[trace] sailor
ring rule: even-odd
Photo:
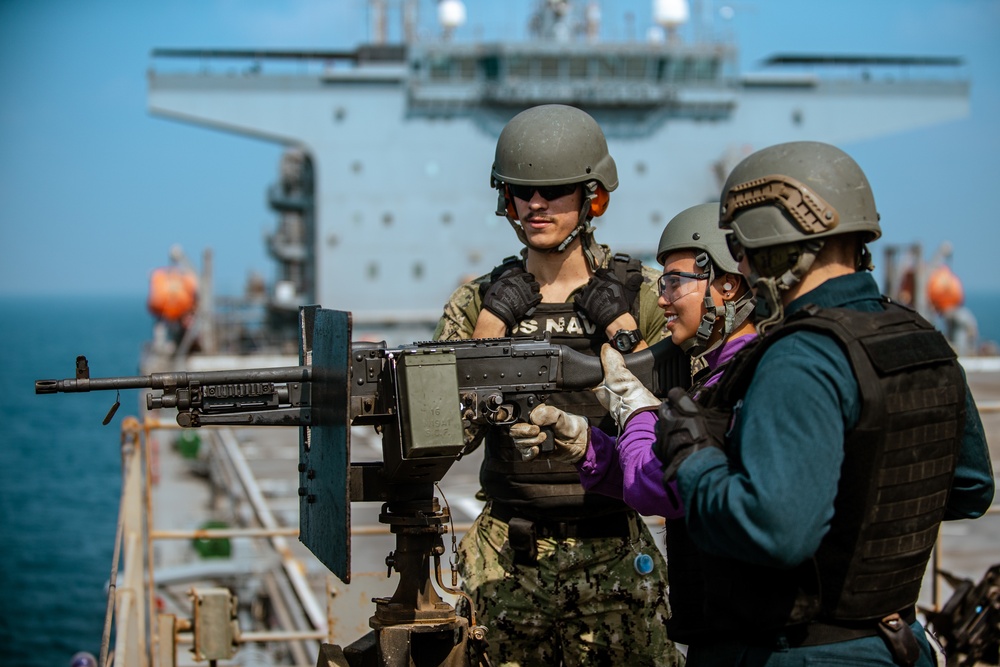
[[[656,439],[656,410],[661,403],[625,366],[623,356],[609,344],[603,347],[601,357],[606,376],[596,395],[616,421],[620,435],[616,438],[597,428],[585,429],[580,417],[545,404],[532,410],[529,423],[510,427],[517,447],[536,447],[542,426],[552,427],[556,447],[566,452],[566,459],[576,463],[584,489],[622,499],[642,514],[665,517],[671,617],[667,624],[670,639],[688,645],[716,639],[709,635],[701,610],[704,594],[699,555],[686,533],[682,505],[674,485],[663,485],[664,468],[651,449]],[[697,400],[712,390],[735,355],[757,339],[752,318],[754,303],[752,290],[729,251],[726,232],[718,227],[718,203],[704,203],[682,211],[665,226],[655,255],[664,268],[658,283],[660,307],[664,310],[673,341],[689,351],[700,368],[688,393]]]
[[[879,218],[867,178],[854,160],[836,147],[816,142],[794,142],[765,148],[742,160],[729,175],[720,198],[720,226],[731,231],[731,249],[756,289],[760,342],[739,354],[720,382],[706,410],[672,389],[659,409],[658,454],[677,481],[689,533],[702,554],[706,586],[705,608],[717,641],[690,647],[688,665],[935,665],[935,657],[913,609],[941,521],[979,517],[990,507],[995,486],[982,425],[962,370],[945,338],[915,312],[879,296],[867,244],[880,236]]]
[[[470,447],[484,436],[485,446],[480,481],[486,506],[459,545],[459,567],[464,587],[474,601],[478,621],[487,627],[491,665],[578,665],[582,664],[677,665],[684,660],[665,632],[668,614],[666,567],[643,520],[620,500],[585,492],[574,466],[549,453],[524,458],[504,428],[469,434]],[[625,255],[617,255],[595,241],[592,219],[604,213],[619,179],[602,130],[590,115],[574,107],[546,104],[519,113],[504,128],[497,143],[490,184],[498,190],[498,215],[506,216],[525,248],[491,272],[459,287],[446,305],[434,337],[440,340],[549,333],[552,341],[595,355],[609,340],[626,353],[662,339],[666,319],[656,305],[656,272]],[[585,416],[590,423],[614,430],[615,425],[590,391],[561,393],[552,402]],[[652,567],[638,572],[634,560],[639,553],[651,554]]]

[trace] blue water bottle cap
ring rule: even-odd
[[[637,573],[644,575],[650,574],[654,568],[654,561],[650,555],[642,553],[637,556],[634,560],[634,567]]]

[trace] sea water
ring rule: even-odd
[[[121,487],[120,424],[124,416],[138,414],[139,390],[121,392],[122,407],[108,427],[100,424],[115,400],[114,392],[48,395],[34,395],[34,380],[74,377],[76,355],[87,355],[93,377],[137,374],[141,345],[150,336],[152,321],[145,309],[143,296],[132,297],[44,298],[0,297],[0,374],[0,420],[3,436],[0,446],[0,664],[21,667],[64,667],[75,652],[83,650],[99,655]],[[1000,293],[969,293],[966,304],[977,316],[981,338],[1000,342]]]
[[[74,378],[76,355],[88,356],[92,376],[137,375],[141,343],[150,336],[151,322],[142,297],[90,297],[0,298],[0,420],[3,436],[0,446],[0,664],[21,667],[63,667],[77,650],[100,654],[121,486],[120,427],[122,417],[138,413],[138,390],[121,392],[122,409],[107,427],[101,423],[115,399],[115,392],[48,395],[34,395],[34,380]]]

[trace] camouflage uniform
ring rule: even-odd
[[[683,659],[667,636],[666,621],[668,616],[666,566],[644,523],[635,515],[632,542],[616,538],[590,539],[538,539],[538,567],[516,566],[508,538],[508,524],[483,512],[459,545],[459,571],[463,578],[463,587],[475,602],[478,623],[486,626],[490,663],[496,666],[563,665],[570,667],[585,665],[659,665],[670,666],[683,664]],[[637,574],[633,562],[638,553],[648,554],[654,561],[654,572],[645,576]]]
[[[486,627],[491,665],[680,665],[685,661],[665,632],[668,614],[666,565],[642,519],[621,502],[604,496],[592,497],[579,487],[566,506],[543,505],[531,507],[529,500],[520,499],[515,518],[504,517],[498,508],[509,506],[492,499],[459,544],[459,566],[464,588],[476,604],[477,622]],[[464,339],[472,336],[481,307],[480,286],[491,278],[488,274],[459,287],[448,302],[435,333],[435,339]],[[546,319],[537,315],[523,319],[512,333],[528,335],[547,331],[563,337],[574,336],[599,346],[606,336],[578,313],[564,316]],[[643,280],[638,299],[638,321],[646,341],[653,344],[665,335],[665,319],[656,302],[656,271],[643,266]],[[519,456],[512,446],[492,444],[488,435],[481,480],[485,488],[496,483],[497,469],[487,473],[489,466],[518,466]],[[525,563],[512,546],[512,526],[524,516],[533,518],[535,560]],[[536,466],[534,481],[517,488],[579,485],[579,476],[574,466],[548,463],[553,472],[539,480]],[[600,533],[601,523],[624,518],[626,528],[614,536],[572,536],[574,530]],[[641,553],[653,558],[653,572],[643,576],[635,570],[635,558]],[[607,267],[611,256],[606,247],[601,246],[601,267]],[[568,524],[570,535],[556,529]]]

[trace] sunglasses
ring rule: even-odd
[[[698,274],[694,273],[678,271],[671,271],[660,276],[657,284],[659,293],[667,303],[673,303],[683,297],[695,291],[698,287],[698,283],[709,278],[710,273],[702,273]]]
[[[575,192],[579,186],[578,182],[568,184],[544,186],[522,185],[509,184],[508,187],[511,195],[524,201],[530,201],[536,191],[541,197],[547,201],[552,201],[569,195]]]

